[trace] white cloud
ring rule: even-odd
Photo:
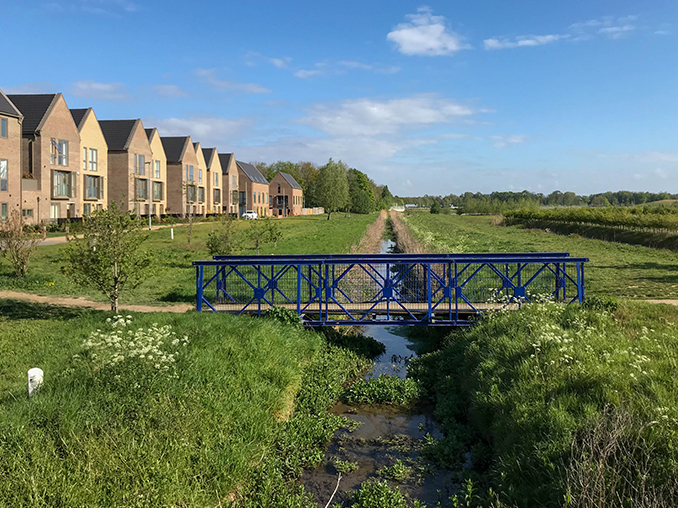
[[[299,70],[294,73],[294,76],[301,79],[307,79],[314,76],[320,75],[323,72],[318,69],[314,69],[310,70]]]
[[[71,92],[74,96],[96,100],[109,100],[113,101],[122,100],[126,100],[128,96],[127,88],[121,83],[104,83],[84,80],[74,82],[71,87]]]
[[[471,109],[454,101],[430,95],[418,95],[403,99],[395,99],[388,101],[380,101],[364,98],[343,101],[338,107],[318,105],[309,110],[306,117],[296,120],[300,124],[308,125],[331,135],[371,136],[396,132],[404,126],[415,127],[424,127],[439,124],[449,123],[461,117],[466,117],[474,113]]]
[[[101,15],[118,16],[122,13],[132,13],[140,10],[140,6],[133,2],[126,0],[80,0],[79,5],[82,10],[90,14]]]
[[[252,124],[251,120],[247,118],[228,119],[215,117],[201,116],[192,116],[188,118],[176,118],[158,119],[153,117],[143,118],[144,126],[150,127],[156,126],[162,136],[183,136],[190,135],[194,142],[200,141],[203,146],[220,146],[226,148],[236,139],[240,139],[247,131]]]
[[[664,36],[672,34],[671,33],[671,32],[667,30],[657,30],[653,33],[656,35]]]
[[[632,15],[619,17],[608,16],[575,23],[569,26],[570,31],[576,35],[575,40],[586,40],[591,38],[596,34],[600,34],[605,35],[612,39],[620,39],[636,29],[635,22],[639,16]]]
[[[285,57],[283,58],[270,58],[268,59],[270,63],[274,65],[276,67],[281,69],[283,68],[287,68],[292,59],[289,57]]]
[[[259,84],[255,83],[235,82],[237,81],[224,80],[216,77],[216,73],[217,69],[210,69],[200,68],[195,70],[195,75],[203,82],[210,86],[213,90],[223,92],[240,92],[250,94],[254,94],[271,93],[270,89]]]
[[[483,40],[485,50],[492,50],[512,48],[523,47],[530,47],[543,45],[552,43],[562,39],[568,38],[571,36],[564,34],[552,34],[548,35],[537,35],[519,36],[511,40],[505,38],[501,39],[493,38]]]
[[[663,179],[667,179],[669,175],[668,174],[664,169],[660,168],[656,168],[653,172],[656,177]]]
[[[466,42],[464,37],[450,30],[447,25],[447,19],[443,16],[434,16],[430,8],[425,6],[419,8],[416,14],[410,14],[406,16],[407,22],[398,24],[387,36],[387,40],[394,42],[400,52],[407,55],[416,55],[435,56],[450,55],[464,49],[472,47]]]
[[[175,85],[159,84],[161,85],[153,85],[152,88],[153,90],[158,96],[170,98],[178,98],[185,97],[189,95],[186,91],[182,90],[179,86]]]
[[[624,36],[629,32],[635,30],[635,26],[631,25],[625,25],[621,26],[616,26],[604,27],[599,30],[599,33],[604,34],[611,38],[616,39],[620,38]]]
[[[33,94],[56,93],[56,84],[49,82],[33,82],[11,87],[3,87],[2,90],[7,94]]]
[[[372,65],[363,63],[358,61],[350,61],[343,60],[345,61],[339,61],[338,63],[339,65],[344,67],[356,69],[371,70],[374,68]]]
[[[503,134],[499,135],[493,135],[489,138],[493,140],[494,147],[499,148],[503,148],[511,145],[520,144],[526,141],[528,135],[518,135],[514,134],[512,135]]]

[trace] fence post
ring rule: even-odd
[[[196,306],[197,312],[202,312],[203,290],[203,265],[198,265],[200,266],[196,266]]]
[[[301,316],[301,265],[297,265],[297,314]]]
[[[427,295],[428,313],[428,322],[431,323],[432,319],[432,301],[431,290],[432,292],[431,283],[431,265],[430,261],[427,265],[427,289],[428,297]]]

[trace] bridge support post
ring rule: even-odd
[[[204,266],[200,265],[196,267],[196,308],[197,312],[202,312],[203,292],[203,272]]]

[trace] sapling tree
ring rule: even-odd
[[[150,253],[140,250],[141,245],[148,237],[142,230],[142,222],[130,214],[120,209],[116,203],[112,202],[108,209],[98,210],[84,220],[82,237],[68,236],[63,261],[62,272],[78,284],[87,287],[94,287],[106,295],[109,299],[112,311],[117,312],[119,296],[123,290],[132,289],[140,285],[148,277],[151,266]]]
[[[283,233],[278,222],[273,220],[268,216],[265,221],[265,226],[268,238],[269,241],[274,243],[274,248],[277,248],[277,242],[283,238]]]
[[[35,251],[40,241],[40,237],[25,230],[23,218],[19,210],[12,209],[6,222],[0,222],[0,252],[3,257],[9,257],[11,263],[16,277],[24,277],[26,274],[30,258]]]
[[[236,249],[238,234],[235,221],[230,214],[225,214],[221,217],[219,227],[208,234],[206,245],[208,250],[211,255],[231,255]]]
[[[248,231],[248,236],[256,250],[256,254],[259,255],[260,249],[261,244],[266,243],[269,237],[268,231],[264,222],[260,220],[256,220],[251,222],[252,223]]]

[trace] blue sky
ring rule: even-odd
[[[93,106],[99,119],[142,118],[146,127],[157,126],[163,135],[190,135],[204,146],[216,146],[246,161],[307,160],[322,164],[331,156],[364,171],[398,195],[446,194],[469,191],[524,190],[547,193],[556,189],[587,193],[621,189],[678,192],[678,1],[524,1],[478,0],[474,2],[379,0],[360,1],[235,1],[59,0],[42,3],[0,0],[4,15],[0,88],[9,93],[63,92],[70,108]]]

